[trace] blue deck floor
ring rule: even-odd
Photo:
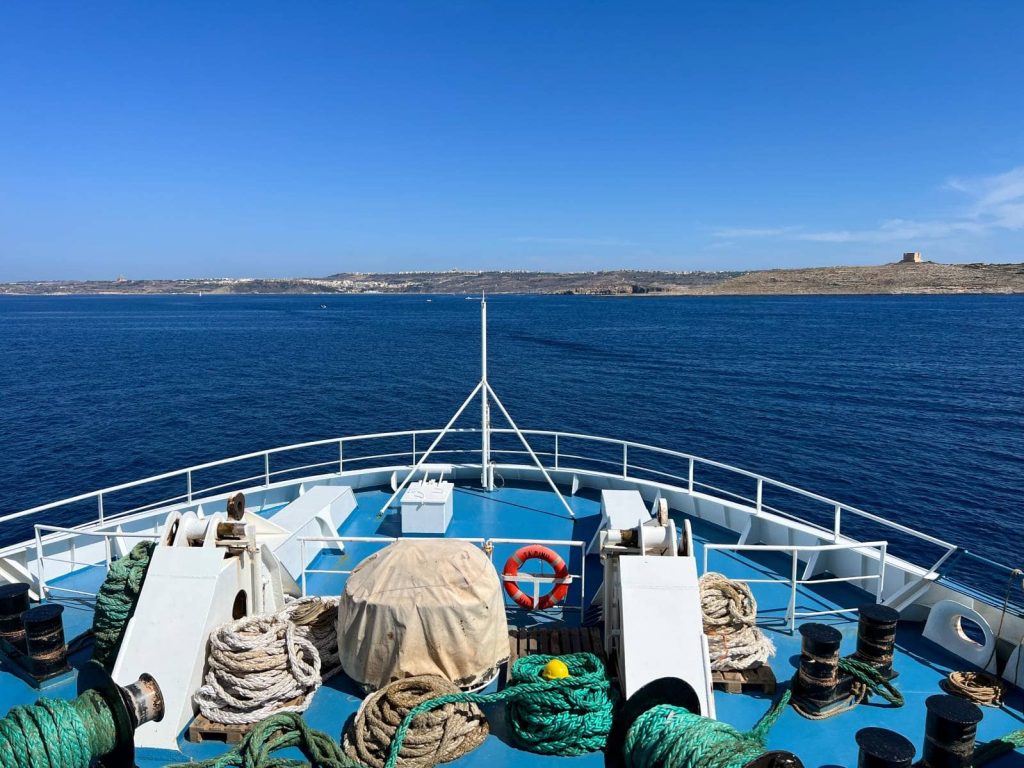
[[[897,637],[896,684],[906,699],[906,706],[897,710],[875,701],[830,720],[811,722],[790,709],[784,713],[769,737],[769,748],[794,751],[808,767],[857,765],[856,732],[866,726],[881,726],[905,734],[920,750],[924,726],[924,699],[941,691],[938,682],[952,669],[963,668],[963,663],[921,636],[919,625],[901,624]],[[587,492],[568,500],[578,517],[571,519],[552,494],[539,486],[506,487],[489,494],[467,487],[457,488],[449,536],[590,541],[599,523],[599,493]],[[778,648],[771,665],[782,686],[793,676],[800,648],[799,634],[790,634],[785,618],[789,587],[758,583],[754,588],[762,624]],[[501,711],[489,709],[492,735],[483,746],[456,762],[460,766],[529,766],[572,761],[582,766],[603,764],[602,754],[574,758],[548,758],[512,749],[506,739]],[[362,700],[353,684],[342,672],[327,680],[305,716],[310,725],[337,737]],[[396,511],[379,518],[377,513],[389,494],[377,489],[357,493],[358,507],[338,533],[344,536],[400,535],[400,520]],[[789,571],[788,555],[755,560],[733,554],[714,553],[709,566],[731,577],[759,578]],[[743,730],[752,726],[772,703],[766,696],[715,693],[719,719]],[[843,584],[800,588],[797,609],[803,612],[864,603],[864,593]],[[1022,692],[1014,689],[1002,710],[985,708],[978,739],[983,742],[1024,726]],[[350,569],[379,546],[350,542],[343,555],[333,550],[321,554],[311,568],[321,570]],[[35,700],[38,693],[6,671],[0,679],[0,710]],[[65,606],[66,635],[70,638],[91,624],[92,606],[86,598],[59,599]],[[698,560],[702,564],[704,543],[735,541],[734,533],[692,520]],[[597,556],[586,557],[586,594],[570,593],[568,605],[588,602],[602,579]],[[310,594],[340,594],[345,577],[337,574],[311,574],[306,585]],[[856,619],[848,615],[814,619],[835,625],[843,634],[843,654],[853,652],[856,641]],[[60,585],[86,590],[98,587],[101,570],[86,570],[66,578]],[[180,739],[182,750],[190,758],[201,759],[218,755],[226,749],[222,744],[192,744]],[[519,625],[551,620],[517,610],[509,611],[509,623]],[[165,765],[171,756],[142,753],[138,757],[141,766]],[[995,766],[1024,766],[1024,754],[1012,753],[991,764]],[[493,557],[499,569],[516,545],[498,545]],[[74,696],[74,682],[46,691],[49,696]],[[569,623],[579,622],[579,612],[565,610],[560,618]],[[654,640],[651,653],[672,653],[661,641]],[[578,571],[581,565],[579,552],[568,559],[572,571]],[[85,662],[88,650],[72,660],[76,665]]]

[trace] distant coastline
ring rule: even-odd
[[[520,271],[361,273],[339,273],[321,278],[258,278],[103,280],[81,281],[32,281],[0,283],[0,295],[178,295],[201,294],[465,294],[494,293],[625,296],[676,295],[781,295],[1024,294],[1024,264],[943,264],[924,262],[914,264],[900,263],[872,266],[804,268],[751,271],[696,271],[682,272],[625,270],[569,273]]]

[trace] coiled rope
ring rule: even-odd
[[[425,675],[398,680],[372,694],[365,699],[345,735],[343,746],[350,757],[372,768],[383,768],[389,755],[390,746],[400,725],[413,708],[426,701],[443,696],[460,693],[458,687],[442,677]],[[489,726],[478,706],[466,703],[450,703],[419,715],[412,722],[400,750],[397,764],[405,768],[425,768],[463,756],[482,744],[489,733]]]
[[[325,679],[340,668],[340,662],[337,632],[337,615],[340,597],[307,596],[288,602],[280,614],[298,627],[304,629],[306,635],[317,651],[321,661],[321,680]]]
[[[940,686],[948,693],[962,697],[980,705],[997,708],[1002,706],[1004,687],[1000,680],[986,673],[967,671],[954,671],[949,673],[948,677],[940,682]]]
[[[384,768],[395,768],[405,740],[414,720],[422,714],[452,704],[490,704],[505,702],[509,728],[520,748],[544,754],[559,755],[578,755],[604,748],[611,727],[616,695],[600,659],[589,653],[577,653],[557,657],[569,668],[572,677],[548,681],[540,677],[540,671],[553,656],[536,655],[521,658],[513,665],[508,687],[495,693],[452,693],[422,702],[408,712],[395,731]],[[218,758],[197,763],[185,763],[171,768],[296,768],[301,762],[272,756],[275,751],[297,746],[313,765],[325,768],[360,768],[361,764],[352,759],[328,735],[310,728],[295,714],[277,714],[253,727],[238,746]]]
[[[960,696],[980,705],[999,708],[1003,704],[1004,686],[999,679],[985,672],[961,671],[951,671],[945,680],[940,681],[940,686],[948,693]],[[1015,580],[1024,574],[1021,569],[1014,568],[1008,578],[992,651],[983,668],[988,668],[996,657],[998,643],[1008,609],[1010,597]]]
[[[749,585],[743,582],[731,580],[719,573],[707,572],[700,579],[699,584],[704,630],[708,639],[711,670],[719,671],[747,669],[765,663],[775,652],[775,646],[762,630],[756,626],[757,605]]]
[[[770,708],[751,731],[742,732],[730,725],[694,714],[684,708],[665,704],[658,705],[641,714],[629,729],[624,746],[624,755],[627,768],[651,768],[655,766],[671,766],[675,768],[742,768],[749,762],[765,753],[767,735],[782,714],[790,700],[791,693],[788,688],[780,699]]]
[[[1024,747],[1024,729],[1014,731],[1002,737],[977,748],[970,764],[976,768],[1017,749]]]
[[[203,716],[214,722],[233,724],[254,724],[277,712],[305,712],[321,682],[321,659],[309,636],[281,613],[271,616],[261,615],[243,618],[218,627],[210,635],[207,673],[204,683],[194,694],[194,700]]]
[[[112,562],[96,598],[93,627],[94,643],[93,658],[109,670],[117,657],[127,624],[134,612],[155,547],[155,542],[144,541],[135,545],[129,554]]]
[[[0,722],[0,767],[5,768],[88,768],[95,758],[111,752],[117,743],[116,727],[109,709],[97,692],[87,692],[74,701],[55,699],[41,699],[33,705],[14,707]]]

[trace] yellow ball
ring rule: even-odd
[[[565,679],[571,676],[567,665],[561,660],[557,658],[553,658],[545,665],[540,673],[541,677],[547,680]]]

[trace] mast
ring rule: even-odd
[[[490,458],[490,409],[488,395],[489,387],[487,377],[488,364],[487,343],[487,309],[485,292],[483,291],[481,301],[481,369],[482,373],[481,382],[481,414],[482,422],[481,483],[484,490],[489,491],[494,490],[493,477],[493,471]]]

